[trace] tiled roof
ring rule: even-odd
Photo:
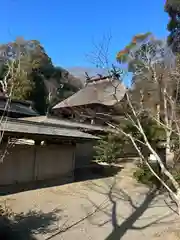
[[[98,139],[98,138],[90,134],[84,133],[78,130],[65,127],[55,126],[53,126],[47,123],[37,123],[24,120],[8,118],[7,121],[2,121],[1,124],[1,131],[2,131],[10,133],[15,133],[23,135],[23,134],[36,135],[47,136],[57,138],[82,139],[87,140],[94,139]]]

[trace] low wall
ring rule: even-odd
[[[67,178],[72,177],[73,179],[74,163],[74,158],[75,146],[71,145],[58,145],[40,146],[32,145],[34,146],[27,145],[23,145],[15,145],[14,147],[8,148],[8,151],[2,163],[0,163],[0,185],[13,184],[29,182],[55,178],[67,176]],[[4,149],[5,147],[0,148]]]

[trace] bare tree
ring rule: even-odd
[[[137,45],[128,51],[129,62],[135,59],[138,60],[133,64],[140,63],[140,67],[136,66],[135,76],[141,84],[138,85],[141,86],[149,82],[155,84],[155,90],[152,94],[156,93],[157,97],[156,101],[154,102],[155,106],[155,111],[152,112],[152,107],[147,107],[144,101],[145,93],[143,90],[139,89],[139,96],[140,96],[138,104],[133,98],[132,91],[127,91],[125,95],[127,105],[130,111],[124,113],[124,118],[132,124],[140,135],[141,136],[141,140],[134,137],[133,133],[126,132],[122,127],[111,122],[107,122],[108,126],[116,131],[116,133],[122,134],[130,140],[135,148],[141,160],[161,183],[171,195],[177,204],[179,215],[180,213],[180,185],[175,179],[170,171],[167,167],[166,162],[169,158],[175,160],[173,152],[174,150],[174,145],[176,145],[176,150],[179,151],[180,141],[180,126],[178,120],[179,113],[178,110],[178,91],[180,74],[178,70],[178,59],[173,54],[170,47],[169,48],[165,42],[154,40],[148,46],[148,48],[144,48],[144,45]],[[144,114],[150,119],[156,122],[163,130],[165,134],[164,142],[163,142],[166,154],[165,153],[166,158],[164,160],[162,157],[149,140],[141,121],[141,115]],[[144,145],[155,158],[161,169],[161,173],[155,172],[151,164],[139,146],[139,144]],[[172,187],[169,186],[162,176],[166,176]],[[97,53],[97,60],[99,60],[99,54]],[[100,62],[104,61],[102,58]],[[176,95],[175,93],[174,89],[176,89]]]
[[[110,48],[110,44],[112,39],[112,35],[109,33],[103,35],[102,40],[101,42],[97,44],[94,40],[93,43],[93,47],[94,49],[90,53],[86,55],[88,61],[94,65],[96,66],[96,68],[104,69],[109,70],[110,68],[109,63],[110,65],[109,58]]]
[[[16,58],[9,59],[5,52],[4,51],[3,47],[0,51],[1,57],[2,62],[1,63],[5,69],[5,73],[0,80],[0,89],[1,95],[5,97],[6,99],[6,103],[2,114],[0,118],[1,133],[0,138],[0,144],[2,143],[5,131],[4,130],[5,126],[7,123],[8,119],[8,115],[7,113],[9,110],[12,97],[14,88],[14,84],[16,80],[17,79],[26,73],[21,67],[22,62],[21,61],[21,56],[19,53],[19,48],[21,47],[17,47],[17,51],[18,53]],[[0,162],[4,162],[3,161],[7,153],[10,146],[14,146],[15,142],[15,140],[8,139],[6,146],[1,147]]]

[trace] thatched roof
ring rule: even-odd
[[[119,80],[110,78],[112,79],[107,78],[107,79],[93,81],[89,82],[86,86],[73,95],[54,106],[53,109],[56,109],[68,107],[72,107],[85,105],[94,104],[100,104],[108,106],[112,106],[116,104],[118,102],[122,100],[126,91],[126,87]]]

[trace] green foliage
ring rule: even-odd
[[[157,124],[158,123],[149,117],[144,115],[138,116],[141,123],[141,125],[147,138],[149,141],[150,142],[162,141],[165,140],[165,131],[163,127]],[[139,140],[143,141],[143,138],[141,134],[140,134],[138,129],[133,125],[131,121],[129,121],[124,128],[124,130],[126,133],[130,133],[133,137]]]
[[[101,137],[100,141],[99,139],[96,146],[94,147],[96,152],[95,160],[102,162],[111,163],[115,163],[118,157],[119,157],[123,150],[122,147],[122,137],[119,136],[119,135],[111,133],[109,133],[109,134],[105,136],[101,136]]]
[[[101,139],[97,141],[97,145],[95,147],[96,154],[95,159],[99,161],[107,162],[111,163],[112,162],[116,162],[117,159],[123,152],[124,147],[129,144],[132,144],[130,139],[120,132],[118,133],[109,133],[108,135],[102,136],[101,135]],[[150,143],[155,143],[157,142],[165,139],[165,133],[164,129],[151,119],[145,116],[139,116],[140,118],[141,124],[144,130],[145,134],[148,139]],[[124,126],[120,125],[120,128],[127,134],[131,134],[135,140],[136,143],[138,147],[145,147],[138,141],[144,142],[144,140],[138,129],[135,127],[131,121],[124,121]]]
[[[46,112],[48,106],[46,101],[48,93],[47,93],[44,82],[44,79],[40,74],[34,73],[30,76],[32,76],[32,81],[34,85],[34,88],[29,98],[31,100],[34,102],[34,106],[37,111],[41,114],[44,115]]]
[[[150,187],[155,186],[153,185],[158,185],[158,181],[159,182],[152,172],[149,169],[147,165],[143,164],[139,164],[138,168],[134,171],[133,175],[134,177],[137,181],[138,182],[146,185]],[[156,173],[158,173],[158,169],[157,165],[153,165],[155,166],[152,166]]]
[[[62,100],[67,98],[77,91],[77,88],[73,86],[72,86],[68,83],[63,83],[62,86],[57,89],[57,96],[59,100]]]
[[[138,182],[146,185],[150,187],[155,186],[153,185],[158,186],[159,182],[152,172],[149,169],[147,165],[143,164],[139,164],[137,169],[134,171],[133,175],[134,177],[137,181]],[[156,165],[152,165],[153,169],[157,174],[158,172],[158,166]]]
[[[12,98],[23,100],[28,100],[33,101],[36,109],[40,114],[45,114],[48,107],[67,97],[68,97],[78,90],[78,89],[68,82],[67,83],[67,79],[63,80],[62,73],[64,74],[65,70],[54,66],[50,58],[43,47],[39,42],[35,40],[31,40],[27,41],[22,38],[18,38],[16,41],[6,44],[0,45],[0,51],[2,54],[0,69],[0,79],[4,78],[8,71],[7,65],[14,63],[13,77],[11,73],[8,77],[8,91],[9,93],[13,85]],[[53,91],[52,102],[47,102],[48,95],[50,90],[46,88],[45,81],[54,81],[53,83],[55,86],[57,92]],[[69,73],[67,71],[66,75]]]
[[[1,67],[0,76],[0,80],[3,80],[5,77],[7,81],[7,92],[9,96],[11,93],[11,98],[17,99],[20,100],[28,99],[32,90],[33,90],[33,83],[29,78],[27,72],[22,69],[19,64],[18,61],[12,62],[9,61],[8,66],[7,64],[3,64]]]
[[[34,85],[32,81],[29,81],[31,80],[27,78],[27,74],[23,71],[17,75],[13,82],[13,86],[11,96],[12,99],[23,100],[29,99],[30,95],[34,88]],[[8,92],[10,92],[11,87],[12,83],[10,82],[9,81],[8,88]]]
[[[165,6],[165,10],[168,14],[170,18],[168,25],[167,23],[167,28],[170,33],[167,40],[168,44],[172,46],[172,48],[175,53],[179,53],[180,51],[180,43],[179,45],[180,39],[180,1],[178,0],[166,0]]]
[[[140,183],[144,184],[150,187],[155,186],[159,187],[162,186],[159,181],[150,170],[146,164],[139,164],[137,169],[134,171],[133,175],[136,180]],[[176,190],[172,188],[174,188],[171,181],[166,177],[161,175],[161,177],[160,175],[160,169],[157,164],[151,164],[151,166],[153,169],[157,174],[159,176],[160,176],[170,188],[175,191]],[[179,166],[174,166],[173,168],[169,169],[169,170],[173,176],[175,180],[179,183],[180,183],[180,170]]]

